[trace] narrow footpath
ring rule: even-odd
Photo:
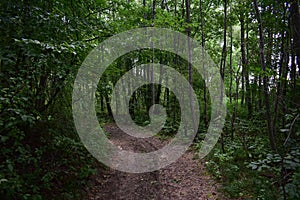
[[[99,173],[92,177],[93,188],[89,190],[88,199],[93,200],[169,200],[217,200],[221,200],[225,199],[218,191],[219,186],[208,173],[204,165],[203,161],[194,158],[195,153],[191,150],[186,152],[183,156],[174,163],[163,169],[154,172],[139,174],[126,173],[110,169],[104,171],[99,169]],[[110,141],[124,149],[139,152],[143,152],[152,151],[160,148],[165,145],[168,141],[159,139],[155,137],[148,139],[137,139],[126,134],[115,125],[113,124],[109,124],[105,126],[105,131],[110,133]]]

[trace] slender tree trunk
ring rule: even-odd
[[[245,75],[244,69],[242,69],[241,84],[241,106],[243,107],[245,103],[244,104],[245,98],[245,80],[244,73]]]
[[[229,95],[230,99],[230,104],[232,104],[232,100],[233,94],[232,95],[233,78],[233,66],[232,68],[233,60],[232,56],[233,54],[233,27],[231,24],[230,29],[230,61],[229,65],[230,75]],[[235,139],[234,138],[234,126],[236,115],[236,102],[235,105],[233,109],[233,112],[231,118],[231,140]],[[230,12],[232,11],[232,7],[230,5]],[[238,77],[236,78],[237,82],[237,87],[238,85]],[[237,101],[238,100],[234,101],[237,102]],[[236,92],[238,92],[237,90]]]
[[[292,83],[293,93],[296,94],[296,79],[297,81],[296,74],[296,67],[297,67],[295,63],[296,62],[295,53],[293,52],[293,48],[291,51],[292,52],[291,55],[291,79]],[[294,44],[290,45],[293,46],[293,45]]]
[[[261,110],[262,110],[262,103],[263,99],[262,90],[262,79],[260,74],[258,77],[258,109]]]
[[[233,51],[233,28],[231,25],[230,32],[230,57],[229,55],[230,59],[229,67],[230,75],[230,80],[229,91],[230,103],[232,103],[232,93],[233,77],[233,66],[232,68],[233,62],[233,57],[232,59]]]
[[[189,98],[191,113],[192,113],[193,125],[194,131],[197,131],[198,125],[196,122],[196,118],[194,110],[194,104],[192,96],[192,85],[193,87],[192,78],[192,63],[191,65],[192,59],[192,50],[190,38],[191,36],[190,19],[190,0],[186,0],[186,21],[188,25],[187,29],[188,41],[188,78],[190,86],[191,86],[189,92]]]
[[[156,0],[153,0],[152,5],[152,20],[154,24],[154,21],[156,13]]]
[[[269,91],[268,84],[268,79],[267,75],[264,75],[263,79],[264,95],[264,101],[266,109],[266,116],[268,129],[269,135],[270,145],[272,149],[272,150],[276,150],[275,137],[274,139],[273,128],[271,113],[270,108],[269,94],[268,89]],[[261,16],[258,5],[257,0],[253,0],[254,2],[254,7],[256,14],[258,22],[259,29],[260,47],[260,59],[262,67],[264,73],[266,73],[265,53],[264,52],[264,36],[262,22]]]
[[[155,103],[158,104],[160,103],[160,99],[162,87],[161,82],[162,84],[162,78],[164,71],[163,73],[162,63],[160,66],[160,70],[159,83],[157,89],[156,97],[155,98]],[[162,57],[163,55],[161,54],[160,58],[160,62],[161,64],[163,60]]]
[[[112,117],[112,110],[111,110],[109,98],[107,93],[106,91],[104,97],[106,102],[106,106],[109,117]]]
[[[104,100],[103,95],[100,95],[100,109],[103,114],[104,111]]]
[[[227,34],[227,0],[224,0],[224,24],[223,41],[223,45],[222,56],[220,68],[220,71],[222,79],[224,80],[225,72],[226,63],[227,51],[227,36],[226,38]]]
[[[266,44],[267,48],[265,50],[266,54],[265,52],[266,58],[266,66],[270,66],[271,69],[276,66],[274,65],[272,65],[272,59],[273,43],[273,37],[272,30],[271,28],[267,28],[267,40]],[[272,79],[272,76],[270,80],[275,84],[275,80],[276,76],[274,75]]]
[[[227,50],[227,0],[224,0],[224,25],[223,42],[224,42],[223,45],[222,56],[220,68],[220,72],[222,80],[224,81],[225,73],[226,64]],[[220,141],[221,139],[221,145],[223,153],[225,153],[224,138],[224,134],[222,131]],[[223,95],[225,94],[221,93],[221,97],[220,102],[223,102]],[[221,85],[221,91],[223,92],[223,85]]]
[[[299,1],[297,0],[290,0],[291,6],[290,10],[291,14],[292,21],[291,26],[293,37],[293,48],[294,52],[297,57],[296,62],[298,66],[298,78],[300,75],[300,16],[299,5]]]
[[[253,111],[257,111],[256,112],[258,111],[258,106],[257,102],[258,96],[258,76],[254,76],[253,84],[252,93],[252,107]]]
[[[155,99],[155,103],[158,104],[160,104],[160,98],[162,91],[162,84],[161,86],[162,81],[162,77],[164,72],[163,71],[162,62],[163,64],[163,58],[165,54],[162,53],[164,52],[160,52],[160,68],[159,83],[157,87],[157,91]],[[161,3],[161,9],[165,9],[165,1],[163,0]],[[155,15],[154,16],[155,18]]]
[[[297,97],[297,90],[299,90],[299,87],[297,87],[297,79],[300,78],[300,18],[299,5],[299,1],[297,0],[290,0],[291,7],[290,8],[290,17],[291,15],[290,25],[292,37],[292,67],[291,65],[292,69],[293,91],[293,98],[294,104],[298,104],[297,108],[300,108],[299,104],[299,97]],[[297,69],[296,68],[298,65],[298,73],[296,73]]]
[[[156,0],[153,0],[152,9],[152,26],[154,26],[155,17],[156,13]],[[155,84],[153,84],[155,83],[151,84],[152,104],[152,105],[155,104]],[[152,64],[155,63],[155,53],[153,43],[152,44]],[[151,81],[154,81],[154,75],[155,75],[154,71],[154,67],[152,65],[151,76]]]
[[[236,80],[235,97],[235,103],[233,112],[231,120],[231,140],[235,139],[234,138],[235,125],[235,121],[237,116],[238,103],[239,95],[239,84],[240,76],[239,78],[240,64],[239,67],[236,73],[235,80]]]
[[[143,0],[143,7],[146,8],[146,0]],[[145,11],[144,16],[145,21],[147,18],[147,13]]]
[[[278,115],[278,110],[280,109],[280,105],[282,105],[282,99],[284,99],[284,95],[283,97],[284,92],[285,84],[287,76],[287,71],[286,67],[288,64],[288,58],[286,44],[287,32],[283,29],[282,28],[281,35],[281,49],[279,67],[279,72],[277,84],[277,89],[274,112],[273,127],[274,130],[273,131],[274,135],[276,135],[277,129],[276,124],[278,124],[280,123],[277,123]],[[285,15],[286,17],[286,11],[285,4],[283,4],[284,10],[283,19],[281,20],[286,21]],[[282,114],[283,116],[285,115],[283,107],[281,107],[281,108],[283,112]],[[282,124],[282,127],[284,127],[284,124]],[[281,117],[284,118],[286,117]]]
[[[240,17],[241,29],[241,43],[242,67],[243,75],[245,82],[246,89],[245,93],[245,97],[246,103],[248,110],[248,118],[251,118],[252,114],[252,107],[250,97],[250,89],[249,78],[247,62],[246,56],[245,43],[245,26],[244,13],[241,13]],[[244,91],[243,92],[244,94]]]
[[[200,0],[200,16],[201,38],[201,43],[203,50],[205,49],[205,33],[204,26],[205,24],[203,12],[203,0]],[[207,96],[207,92],[206,83],[204,79],[203,82],[203,89],[204,107],[203,116],[205,128],[208,128],[208,124],[207,107],[208,103]],[[204,54],[201,56],[204,58]],[[204,67],[206,66],[201,66]],[[204,53],[204,51],[202,52]]]

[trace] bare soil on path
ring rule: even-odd
[[[123,199],[136,200],[182,200],[208,200],[225,199],[218,191],[219,186],[206,171],[205,164],[200,160],[195,158],[193,149],[185,153],[180,159],[163,169],[153,172],[138,174],[121,172],[113,169],[106,169],[108,170],[99,169],[99,172],[91,178],[92,187],[89,190],[88,199],[93,200],[119,200]],[[125,150],[129,150],[137,152],[149,152],[163,147],[168,141],[153,137],[150,139],[137,139],[126,134],[114,124],[109,124],[105,126],[105,131],[110,133],[110,141]]]

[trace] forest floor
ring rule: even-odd
[[[92,186],[88,193],[88,199],[93,200],[117,200],[121,199],[140,200],[146,200],[150,199],[161,200],[169,199],[174,200],[180,199],[187,200],[194,200],[199,199],[204,200],[221,199],[225,199],[218,190],[220,185],[216,183],[208,173],[202,160],[195,159],[195,153],[193,150],[189,150],[178,160],[167,167],[157,171],[146,173],[138,174],[121,172],[113,169],[106,169],[108,170],[99,169],[99,172],[91,178]],[[110,133],[110,141],[125,150],[129,150],[137,152],[148,152],[163,147],[169,140],[162,140],[157,137],[152,137],[151,140],[147,139],[137,139],[126,134],[115,125],[113,124],[109,124],[105,126],[105,131]]]

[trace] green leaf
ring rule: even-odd
[[[7,166],[10,172],[13,172],[14,168],[12,164],[10,163],[9,162]]]

